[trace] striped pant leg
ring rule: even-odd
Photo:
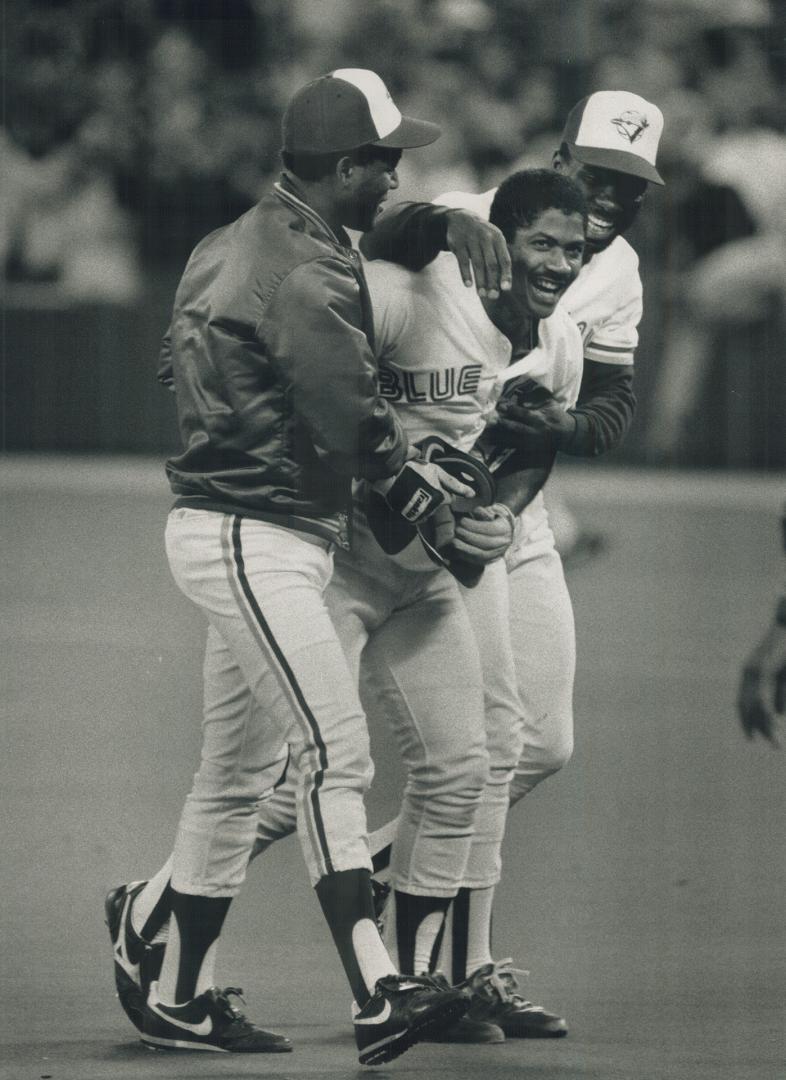
[[[213,650],[220,639],[237,669],[234,692],[228,679],[220,692],[212,681],[217,665],[206,664],[206,700],[220,703],[212,709],[206,750],[183,814],[176,849],[176,888],[187,880],[188,892],[209,895],[233,895],[239,887],[253,845],[260,799],[280,775],[284,742],[289,743],[298,781],[296,798],[298,829],[312,883],[333,871],[369,866],[364,799],[372,774],[365,719],[340,646],[322,599],[333,567],[327,543],[259,521],[205,511],[175,510],[170,516],[166,543],[174,576],[181,588],[206,614],[212,629]],[[243,684],[258,706],[243,710],[243,723],[238,723],[235,695],[242,695]],[[180,839],[187,832],[192,837],[190,847]],[[215,830],[206,829],[206,820],[217,822]],[[222,694],[227,703],[222,717]]]
[[[331,581],[325,591],[325,601],[355,687],[358,686],[361,656],[373,630],[379,623],[384,623],[393,604],[389,583],[385,580],[384,568],[381,564],[364,565],[363,552],[368,541],[382,554],[375,541],[358,530],[357,545],[362,549],[351,553],[338,552]],[[299,780],[296,763],[290,761],[285,775],[270,797],[262,803],[257,819],[257,830],[251,858],[258,856],[273,843],[294,832],[296,825],[296,796]]]

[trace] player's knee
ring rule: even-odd
[[[555,733],[554,737],[543,748],[540,763],[544,771],[551,775],[557,772],[569,762],[572,756],[574,747],[572,726],[564,728]]]
[[[270,791],[271,783],[264,775],[262,770],[230,768],[203,761],[198,772],[195,774],[192,788],[189,798],[203,804],[224,804],[234,807],[236,812],[240,812],[242,807],[248,812],[256,813],[261,802]]]
[[[458,766],[452,771],[453,791],[463,800],[478,802],[488,782],[490,771],[489,754],[483,750],[469,756]]]
[[[572,722],[556,725],[550,730],[548,737],[535,744],[531,742],[526,743],[510,784],[509,795],[510,805],[514,804],[545,780],[559,771],[568,763],[572,756],[574,743]]]
[[[461,754],[439,759],[432,758],[410,771],[408,784],[412,792],[433,803],[442,802],[447,804],[477,802],[486,785],[489,775],[489,754],[483,744],[471,748]]]
[[[252,860],[269,848],[274,843],[290,835],[296,831],[296,816],[286,817],[280,816],[265,818],[261,815],[257,822],[257,830],[251,855]]]
[[[531,771],[541,771],[545,774],[550,775],[560,770],[571,758],[574,744],[572,712],[545,714],[535,732],[525,739],[520,758],[520,765],[525,766]]]
[[[374,777],[374,769],[368,733],[364,726],[363,730],[355,730],[339,739],[335,739],[326,744],[324,757],[315,753],[312,746],[304,744],[292,748],[292,758],[295,769],[303,776],[314,778],[318,772],[324,773],[323,779],[319,783],[319,787],[346,787],[352,790],[368,792]]]

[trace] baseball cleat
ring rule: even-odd
[[[421,1041],[444,1044],[498,1044],[505,1042],[505,1035],[502,1029],[498,1024],[487,1021],[473,1019],[469,1016],[464,1016],[450,1026],[436,1030],[424,1036]]]
[[[501,1028],[506,1038],[557,1038],[567,1035],[567,1025],[564,1019],[524,999],[518,992],[518,985],[510,958],[482,966],[461,985],[470,993],[472,1001],[468,1016],[475,1020],[485,1020],[497,1025]]]
[[[372,997],[356,1014],[353,1021],[360,1065],[379,1065],[393,1060],[431,1032],[450,1025],[460,1018],[469,1007],[470,997],[463,989],[445,988],[429,976],[388,975],[378,980]]]
[[[422,1041],[438,1043],[482,1044],[501,1043],[505,1041],[504,1033],[498,1025],[486,1020],[472,1019],[469,1015],[465,1015],[456,1022],[446,1027],[441,1027],[425,1035]],[[450,985],[444,973],[437,971],[431,974],[433,981],[444,989],[451,989]]]
[[[105,921],[109,931],[113,949],[115,984],[119,1001],[126,1014],[137,1029],[141,1031],[146,997],[150,982],[158,978],[163,960],[165,944],[148,945],[133,929],[130,917],[131,906],[135,897],[146,885],[145,880],[118,886],[108,893],[105,900]]]
[[[292,1051],[292,1042],[285,1036],[264,1030],[251,1023],[229,999],[231,995],[242,1000],[242,989],[229,987],[223,990],[213,987],[185,1003],[174,1006],[163,1004],[158,997],[158,983],[153,981],[143,1012],[142,1042],[154,1049],[210,1051],[225,1053],[278,1053]]]

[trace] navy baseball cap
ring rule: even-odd
[[[597,91],[583,99],[570,112],[562,136],[572,155],[583,164],[600,167],[636,176],[660,185],[665,184],[655,166],[658,147],[663,128],[663,116],[659,108],[637,95],[626,91]]]
[[[432,143],[440,136],[440,128],[432,123],[403,116],[394,103],[382,79],[374,72],[364,69],[339,69],[312,81],[294,94],[285,111],[282,124],[283,150],[294,154],[321,154],[354,149],[366,144],[397,149],[414,148]]]

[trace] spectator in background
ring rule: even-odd
[[[631,88],[650,100],[683,99],[668,130],[675,164],[688,168],[684,200],[657,230],[649,213],[634,231],[650,293],[642,334],[639,421],[624,449],[626,459],[735,461],[741,463],[786,462],[786,438],[776,430],[776,404],[769,404],[769,443],[755,418],[762,409],[749,392],[717,401],[722,419],[737,408],[736,420],[700,430],[689,417],[708,373],[723,368],[707,323],[724,343],[727,329],[738,339],[735,349],[754,353],[786,406],[786,378],[776,363],[784,244],[783,151],[786,110],[786,5],[762,0],[606,0],[562,6],[543,0],[291,0],[7,0],[6,118],[1,143],[7,165],[0,182],[0,270],[16,280],[56,282],[51,295],[131,300],[143,280],[147,312],[201,235],[244,212],[268,188],[277,170],[277,118],[294,89],[320,70],[355,65],[377,67],[405,107],[435,116],[447,132],[435,155],[401,171],[399,199],[429,199],[443,190],[486,190],[510,171],[547,162],[566,109],[595,88]],[[737,208],[724,211],[702,239],[681,225],[692,199],[710,186],[734,191]],[[713,151],[696,155],[695,129],[704,123],[713,139]],[[747,421],[749,443],[725,452],[741,421]],[[658,375],[664,329],[666,364]],[[671,285],[661,304],[657,294],[664,281]]]
[[[675,179],[669,218],[663,233],[667,246],[660,259],[670,272],[662,275],[668,318],[648,426],[647,455],[654,462],[674,460],[690,437],[693,416],[708,392],[708,379],[714,374],[717,387],[719,368],[733,349],[732,363],[750,368],[751,352],[761,348],[762,330],[782,311],[786,278],[786,137],[755,124],[753,116],[741,130],[729,126],[731,117],[714,114],[707,99],[695,92],[679,91],[666,104],[667,132],[678,131],[679,139],[668,138],[664,151],[670,173]]]
[[[712,313],[712,282],[735,249],[736,244],[753,236],[756,227],[734,187],[711,179],[707,169],[715,147],[714,120],[703,99],[695,92],[680,90],[663,103],[666,122],[663,153],[664,166],[672,178],[669,203],[662,208],[658,224],[661,237],[660,264],[669,268],[654,287],[662,291],[657,305],[667,313],[647,430],[647,456],[652,461],[669,461],[676,454],[700,394],[715,343],[714,328],[722,310]]]
[[[56,18],[57,11],[36,10],[23,25],[15,27],[9,43],[17,62],[6,84],[9,123],[0,133],[0,148],[5,166],[0,177],[0,201],[3,211],[0,233],[0,260],[9,281],[56,284],[61,299],[96,302],[129,302],[136,297],[140,283],[131,221],[121,207],[109,173],[91,135],[91,94],[86,73],[86,42],[77,27]]]

